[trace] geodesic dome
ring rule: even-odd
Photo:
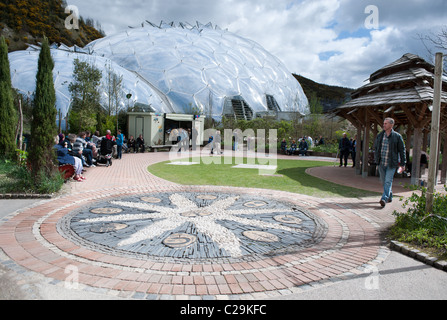
[[[68,89],[69,84],[73,81],[74,59],[87,62],[100,70],[103,74],[102,78],[101,91],[102,104],[106,107],[108,98],[107,91],[106,77],[108,69],[112,70],[115,74],[123,77],[122,86],[123,92],[132,94],[132,99],[138,100],[141,104],[148,105],[157,105],[160,112],[169,112],[169,109],[157,93],[138,75],[127,70],[108,59],[102,57],[55,49],[51,49],[51,53],[55,66],[53,70],[53,77],[56,93],[57,109],[61,111],[63,115],[67,115],[71,102],[71,94]],[[34,49],[30,50],[13,52],[9,54],[12,85],[22,93],[29,96],[33,95],[35,91],[38,60],[40,51]],[[124,99],[121,102],[123,107],[129,102]]]
[[[233,100],[244,100],[254,114],[275,111],[308,113],[308,101],[299,83],[279,60],[253,41],[246,39],[217,27],[213,28],[211,24],[193,26],[182,22],[177,26],[173,23],[162,23],[158,26],[148,22],[143,27],[135,28],[97,40],[85,46],[91,53],[110,59],[126,69],[136,72],[167,96],[175,113],[189,113],[192,107],[199,109],[206,115],[211,114],[215,117],[221,117],[226,111],[226,105]]]
[[[123,92],[132,94],[132,100],[123,99],[123,106],[139,104],[148,107],[147,110],[159,113],[170,113],[189,114],[199,111],[204,115],[219,119],[224,115],[247,119],[268,113],[289,112],[309,113],[308,101],[300,84],[279,60],[255,42],[209,24],[190,25],[182,22],[177,27],[174,23],[155,25],[149,22],[141,27],[131,29],[94,41],[82,49],[77,47],[69,48],[63,45],[51,51],[55,62],[54,73],[58,107],[64,114],[68,111],[71,101],[68,85],[73,79],[73,61],[76,57],[83,61],[89,61],[102,71],[104,82],[107,68],[111,68],[116,74],[123,76]],[[10,58],[13,86],[22,92],[32,94],[35,89],[35,75],[37,71],[38,50],[31,48],[29,50],[11,53]],[[103,98],[107,98],[106,90],[102,90]]]

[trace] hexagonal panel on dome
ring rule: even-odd
[[[212,56],[209,52],[202,48],[196,47],[185,46],[181,47],[177,47],[177,53],[180,58],[182,63],[187,64],[196,68],[207,69],[216,66],[216,62]]]
[[[181,63],[176,66],[166,71],[165,76],[169,87],[171,91],[175,91],[180,92],[187,94],[193,94],[198,92],[204,89],[206,85],[203,79],[203,75],[201,70],[190,66],[183,63]]]
[[[238,94],[237,87],[237,79],[232,77],[228,75],[219,68],[210,68],[212,69],[207,69],[203,71],[206,81],[214,92],[220,95],[229,95],[229,96]]]
[[[181,58],[174,49],[166,49],[162,47],[150,47],[150,54],[147,54],[145,50],[138,50],[137,56],[142,69],[151,69],[164,71],[165,70],[169,70],[175,67],[181,62]],[[126,61],[121,60],[115,60],[121,65],[127,67]],[[116,59],[113,55],[112,60]]]

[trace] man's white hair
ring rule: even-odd
[[[387,121],[391,124],[394,125],[395,124],[395,120],[392,118],[387,118],[383,121]]]

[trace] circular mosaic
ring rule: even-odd
[[[59,225],[62,234],[74,242],[98,251],[105,251],[135,257],[150,257],[188,259],[214,259],[218,258],[237,259],[249,256],[270,255],[300,250],[314,245],[322,239],[326,229],[325,222],[303,209],[300,209],[288,202],[268,199],[258,200],[254,195],[238,195],[222,193],[171,193],[167,192],[140,196],[129,196],[96,203],[71,213],[60,220]]]

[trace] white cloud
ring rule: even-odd
[[[146,20],[159,24],[160,20],[193,23],[197,21],[204,23],[211,22],[240,35],[256,41],[285,63],[290,72],[297,73],[323,83],[353,87],[361,86],[371,73],[409,52],[421,55],[425,58],[426,51],[423,45],[417,38],[418,33],[426,33],[430,30],[439,30],[440,26],[446,25],[447,0],[432,0],[428,6],[426,1],[416,0],[373,0],[279,0],[275,1],[259,0],[221,0],[216,2],[201,0],[172,0],[168,1],[156,0],[145,2],[135,0],[121,1],[106,1],[68,0],[69,4],[77,5],[82,16],[92,18],[100,22],[106,33],[110,34],[125,29],[130,25],[137,26]],[[365,29],[365,20],[368,16],[364,8],[373,3],[379,10],[379,30],[369,30]]]

